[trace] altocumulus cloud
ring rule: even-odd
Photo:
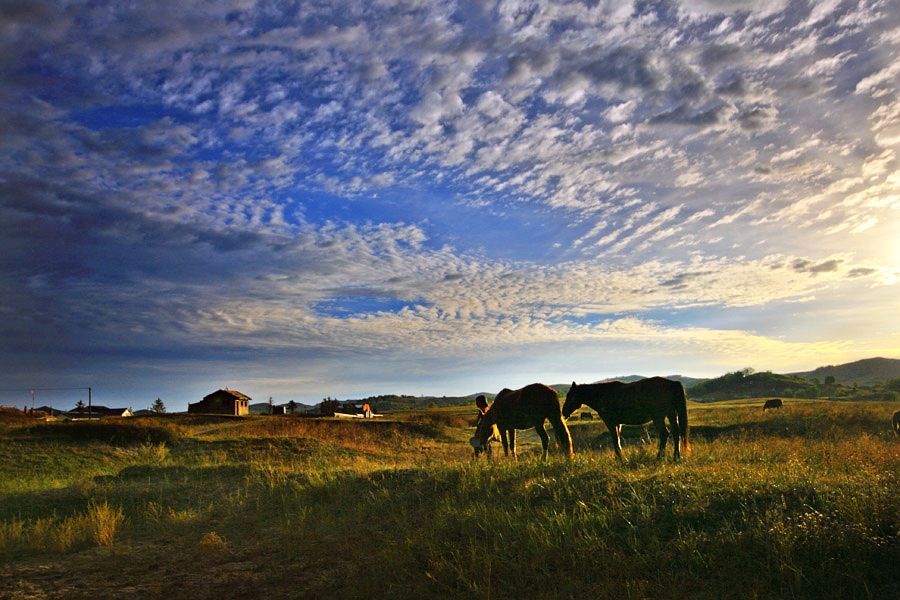
[[[3,297],[0,304],[7,363],[22,384],[67,373],[108,373],[127,367],[138,390],[137,363],[151,369],[150,379],[180,360],[215,374],[245,369],[252,384],[286,394],[299,381],[310,394],[334,394],[333,379],[359,390],[378,368],[344,367],[394,361],[395,381],[380,373],[379,385],[402,383],[405,373],[452,372],[442,385],[491,385],[513,357],[540,379],[552,363],[576,365],[589,377],[610,353],[659,373],[699,364],[706,371],[778,356],[807,363],[895,351],[896,304],[888,290],[900,273],[897,66],[900,20],[893,2],[822,3],[680,1],[655,3],[599,2],[398,3],[313,2],[286,8],[248,1],[193,3],[38,2],[7,2],[0,10],[0,216]],[[835,306],[851,290],[860,311],[884,316],[881,333],[853,329],[858,317]]]

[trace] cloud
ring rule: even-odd
[[[684,13],[692,17],[704,17],[714,15],[731,14],[745,12],[763,17],[778,13],[785,9],[787,5],[787,0],[769,0],[762,2],[755,2],[748,0],[679,0],[678,4]]]
[[[795,259],[791,264],[791,268],[796,271],[802,273],[809,273],[813,275],[821,273],[832,273],[837,271],[842,261],[841,260],[833,259],[816,264],[811,261],[804,259]]]
[[[777,117],[777,112],[770,107],[760,106],[751,106],[740,111],[736,118],[739,124],[743,129],[751,131],[758,131],[767,129],[771,127]]]
[[[885,250],[896,236],[898,115],[895,18],[888,5],[752,3],[687,0],[676,4],[499,2],[495,9],[433,2],[394,5],[338,3],[279,10],[237,0],[213,5],[152,5],[18,3],[0,8],[0,251],[7,295],[0,304],[6,338],[37,352],[51,338],[68,351],[175,354],[204,356],[261,352],[287,362],[292,354],[399,356],[413,347],[433,360],[568,342],[616,348],[632,339],[652,348],[670,339],[699,347],[784,351],[798,347],[753,330],[685,324],[681,319],[697,307],[711,311],[822,303],[851,286],[863,291],[895,282],[897,270]]]

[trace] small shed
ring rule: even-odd
[[[240,416],[249,414],[249,405],[252,399],[238,391],[224,388],[205,396],[202,400],[196,403],[190,403],[188,406],[188,413],[222,414]]]

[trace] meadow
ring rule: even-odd
[[[542,463],[535,434],[521,432],[519,461],[505,460],[496,446],[493,460],[474,460],[467,442],[473,431],[474,407],[397,412],[369,421],[267,417],[236,418],[187,415],[166,415],[94,422],[42,423],[9,414],[0,421],[0,598],[192,598],[900,598],[900,443],[888,424],[896,403],[789,400],[780,410],[762,412],[762,399],[689,405],[692,455],[681,463],[655,460],[655,443],[642,441],[639,429],[626,431],[625,462],[617,462],[608,446],[608,434],[599,419],[569,421],[577,456],[571,461],[555,453]]]

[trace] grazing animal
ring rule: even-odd
[[[765,401],[763,408],[763,411],[770,409],[780,408],[783,407],[783,401],[780,399],[770,399]]]
[[[506,456],[516,457],[516,430],[534,428],[541,440],[543,449],[542,458],[546,459],[548,453],[549,439],[544,423],[549,420],[554,430],[559,448],[569,456],[573,455],[571,435],[562,417],[557,392],[546,385],[535,383],[515,391],[504,388],[495,398],[493,403],[484,411],[476,429],[475,436],[469,441],[477,451],[488,444],[495,431],[499,431],[499,436]]]
[[[892,421],[893,430],[896,435],[900,436],[900,410],[893,412]]]
[[[476,459],[482,452],[490,459],[492,456],[492,447],[490,443],[500,441],[500,434],[495,424],[488,439],[487,443],[483,445],[477,445],[473,444]],[[488,405],[485,395],[478,395],[475,402],[479,412],[476,422],[476,429],[480,424]]]
[[[669,429],[673,437],[675,461],[690,453],[688,438],[689,429],[687,416],[686,395],[683,386],[680,382],[658,377],[628,383],[617,381],[593,384],[572,384],[563,407],[563,415],[566,419],[584,404],[597,411],[611,435],[612,447],[618,459],[622,459],[620,434],[622,425],[641,425],[653,421],[659,437],[658,458],[664,458]],[[666,425],[666,417],[669,423],[668,431]]]

